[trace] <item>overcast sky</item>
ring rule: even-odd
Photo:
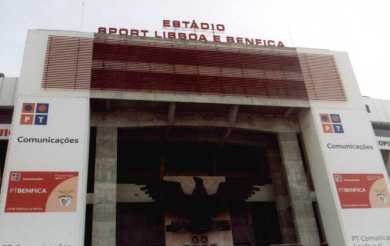
[[[144,28],[152,30],[162,30],[162,19],[196,20],[208,22],[225,24],[226,29],[225,33],[234,36],[239,36],[280,40],[289,46],[320,48],[344,51],[348,51],[359,84],[363,95],[380,98],[390,99],[390,29],[390,0],[245,0],[199,0],[193,1],[173,0],[17,0],[0,0],[0,71],[10,77],[19,75],[20,71],[25,40],[28,29],[55,29],[94,32],[98,26],[108,26],[134,28]]]

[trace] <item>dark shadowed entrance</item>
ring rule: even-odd
[[[266,246],[272,243],[281,243],[280,229],[275,203],[272,197],[272,184],[270,170],[265,153],[267,145],[275,145],[274,135],[270,134],[244,130],[234,130],[227,139],[223,139],[224,129],[218,128],[182,128],[147,127],[143,128],[123,128],[118,130],[118,174],[117,179],[120,190],[128,193],[124,201],[117,201],[117,245],[126,246],[150,246],[165,245],[165,235],[164,212],[161,205],[142,192],[138,184],[163,177],[203,176],[212,177],[241,178],[255,180],[261,191],[250,196],[248,200],[240,205],[231,203],[228,213],[231,219],[231,227],[234,245]],[[124,196],[118,195],[119,200]]]

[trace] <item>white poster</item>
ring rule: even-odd
[[[15,105],[13,121],[2,186],[0,209],[0,246],[83,246],[85,212],[89,133],[89,102],[88,98],[56,97],[20,97]]]

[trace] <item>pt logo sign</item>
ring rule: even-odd
[[[47,125],[48,120],[48,116],[49,104],[47,103],[23,103],[21,113],[20,124],[23,125]]]
[[[320,116],[322,127],[324,133],[336,133],[340,134],[344,133],[344,129],[342,124],[340,115],[339,114],[335,114],[321,113]]]

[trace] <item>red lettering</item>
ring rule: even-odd
[[[176,20],[173,20],[172,22],[172,26],[176,28],[180,28],[180,21]]]
[[[254,45],[254,40],[253,39],[245,38],[245,44],[248,45]]]
[[[176,33],[174,32],[168,32],[167,35],[168,38],[171,39],[176,39]]]
[[[178,39],[182,40],[186,40],[186,34],[184,33],[178,33]]]
[[[120,28],[119,31],[119,35],[123,35],[127,36],[128,34],[128,29],[122,28]]]
[[[98,27],[98,33],[102,33],[106,34],[107,32],[107,28],[103,27]]]
[[[225,31],[225,26],[222,24],[217,24],[216,26],[217,30],[222,32]]]
[[[203,41],[207,42],[207,39],[205,35],[204,34],[200,34],[199,39],[199,41]]]
[[[193,20],[190,27],[192,29],[199,29],[199,27],[195,21],[196,20]]]
[[[190,33],[188,36],[189,40],[197,40],[197,34],[193,33]]]
[[[275,41],[271,40],[268,40],[267,42],[267,46],[270,46],[275,47]]]
[[[220,42],[221,40],[220,41],[220,36],[218,35],[213,35],[213,41],[216,42]]]
[[[161,39],[163,38],[159,35],[158,31],[155,31],[154,35],[155,33],[154,37],[157,38]]]
[[[201,29],[206,30],[210,29],[209,28],[209,24],[207,23],[201,23],[200,25]]]
[[[264,44],[262,39],[255,39],[255,41],[256,45],[263,46],[265,46],[265,44]]]
[[[188,21],[182,21],[182,23],[183,23],[185,28],[188,28],[188,25],[191,23]]]
[[[283,41],[279,41],[277,46],[280,47],[285,47],[285,45],[281,42]]]
[[[146,30],[140,30],[142,33],[144,38],[145,37],[146,37],[148,32],[150,31]]]
[[[227,43],[235,43],[234,38],[235,37],[227,36],[226,39]]]
[[[110,27],[108,32],[109,34],[113,34],[117,33],[117,28]]]
[[[163,27],[170,27],[170,20],[163,20]]]
[[[133,36],[134,36],[138,37],[139,35],[139,31],[136,29],[131,29],[130,31],[130,35]]]

